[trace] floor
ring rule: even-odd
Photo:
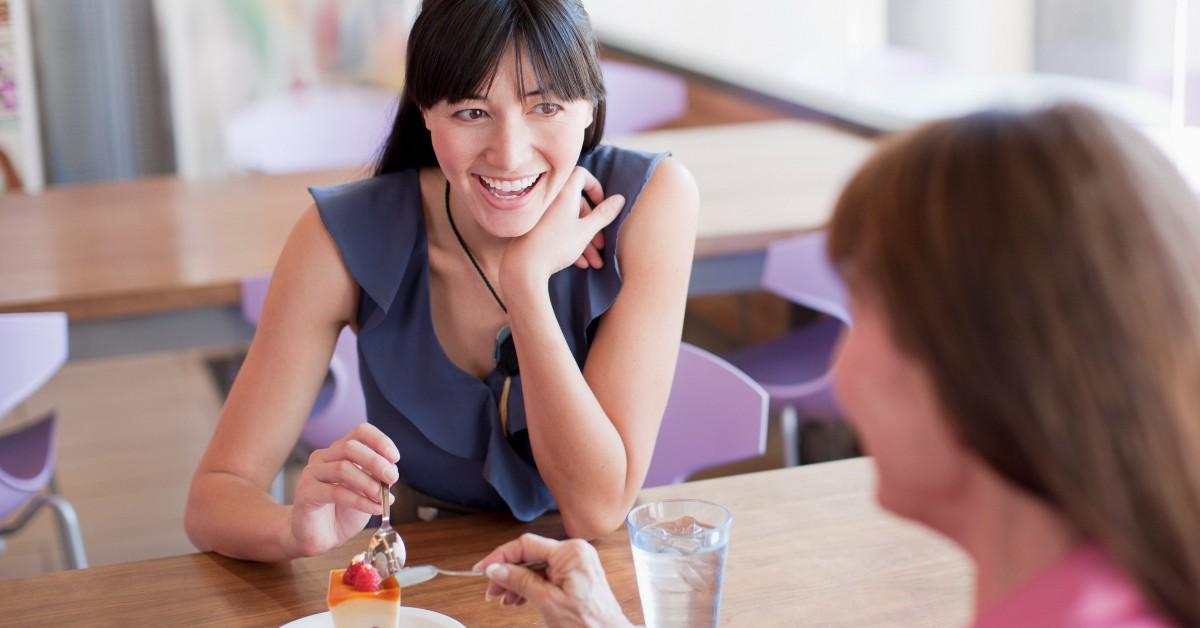
[[[179,554],[194,551],[182,530],[183,512],[189,481],[214,427],[222,399],[207,364],[245,350],[235,346],[69,362],[48,384],[0,423],[3,432],[54,409],[58,416],[57,486],[77,510],[91,566]],[[728,297],[707,297],[690,300],[684,339],[718,352],[781,333],[796,316],[789,305],[762,292]],[[5,539],[0,555],[0,578],[28,577],[64,568],[52,514],[43,510],[20,532]],[[671,126],[684,126],[776,118],[782,114],[707,84],[690,82],[690,112]],[[781,459],[776,429],[770,432],[767,457],[707,472],[706,476],[776,467]]]

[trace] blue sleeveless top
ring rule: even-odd
[[[536,467],[530,451],[520,376],[512,377],[506,430],[501,428],[498,407],[505,376],[494,369],[483,381],[457,367],[444,352],[436,336],[431,316],[427,241],[417,168],[332,187],[310,189],[322,220],[361,291],[357,315],[360,370],[369,421],[393,439],[401,454],[398,466],[400,480],[420,492],[442,500],[484,510],[509,509],[519,520],[528,521],[557,506]],[[620,214],[604,231],[603,268],[584,270],[571,266],[549,277],[549,292],[558,323],[578,365],[582,368],[599,319],[614,301],[621,285],[617,253],[620,229],[657,164],[666,156],[601,145],[580,158],[579,163],[599,179],[606,195],[620,194],[627,200]]]

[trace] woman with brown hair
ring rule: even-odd
[[[936,122],[887,142],[850,182],[835,209],[829,250],[850,288],[855,325],[843,340],[837,370],[837,394],[877,465],[877,499],[885,508],[946,535],[968,552],[976,566],[976,626],[1200,626],[1200,206],[1173,166],[1133,129],[1090,109],[1065,105],[1028,113],[996,111]],[[500,548],[483,561],[493,579],[489,592],[534,601],[548,618],[613,623],[619,611],[597,569],[552,569],[558,561],[592,565],[588,545],[523,538]],[[553,580],[541,580],[510,562],[549,559]]]

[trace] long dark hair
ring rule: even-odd
[[[1173,165],[1133,128],[1083,106],[1061,105],[1035,112],[987,112],[931,124],[887,143],[851,180],[838,203],[831,228],[830,253],[850,283],[880,296],[896,342],[929,371],[948,421],[964,442],[1004,477],[1055,507],[1084,537],[1102,546],[1160,609],[1182,625],[1200,624],[1200,313],[1200,205]]]
[[[586,130],[581,153],[598,146],[602,136],[605,116],[605,90],[597,56],[597,47],[587,15],[580,0],[425,0],[411,31],[407,49],[405,82],[393,128],[376,164],[375,175],[437,164],[421,111],[443,100],[455,102],[488,90],[500,60],[511,44],[518,55],[517,77],[520,81],[520,56],[527,53],[536,76],[538,88],[565,100],[590,99],[594,104],[594,121]]]

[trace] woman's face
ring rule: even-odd
[[[840,339],[835,372],[835,392],[848,420],[853,424],[867,452],[874,458],[877,474],[876,498],[883,507],[899,515],[920,521],[942,531],[952,523],[957,513],[955,508],[967,487],[972,457],[953,434],[937,400],[932,382],[925,368],[898,348],[881,303],[865,290],[852,290],[851,303],[854,324]]]
[[[495,237],[508,238],[525,234],[536,224],[577,163],[586,129],[592,122],[593,106],[589,100],[564,101],[551,94],[538,92],[535,74],[526,54],[521,56],[523,84],[518,84],[514,51],[511,47],[500,61],[489,92],[454,104],[444,100],[424,111],[425,123],[431,134],[433,148],[440,166],[452,187],[452,203],[457,211],[467,209],[481,227]]]

